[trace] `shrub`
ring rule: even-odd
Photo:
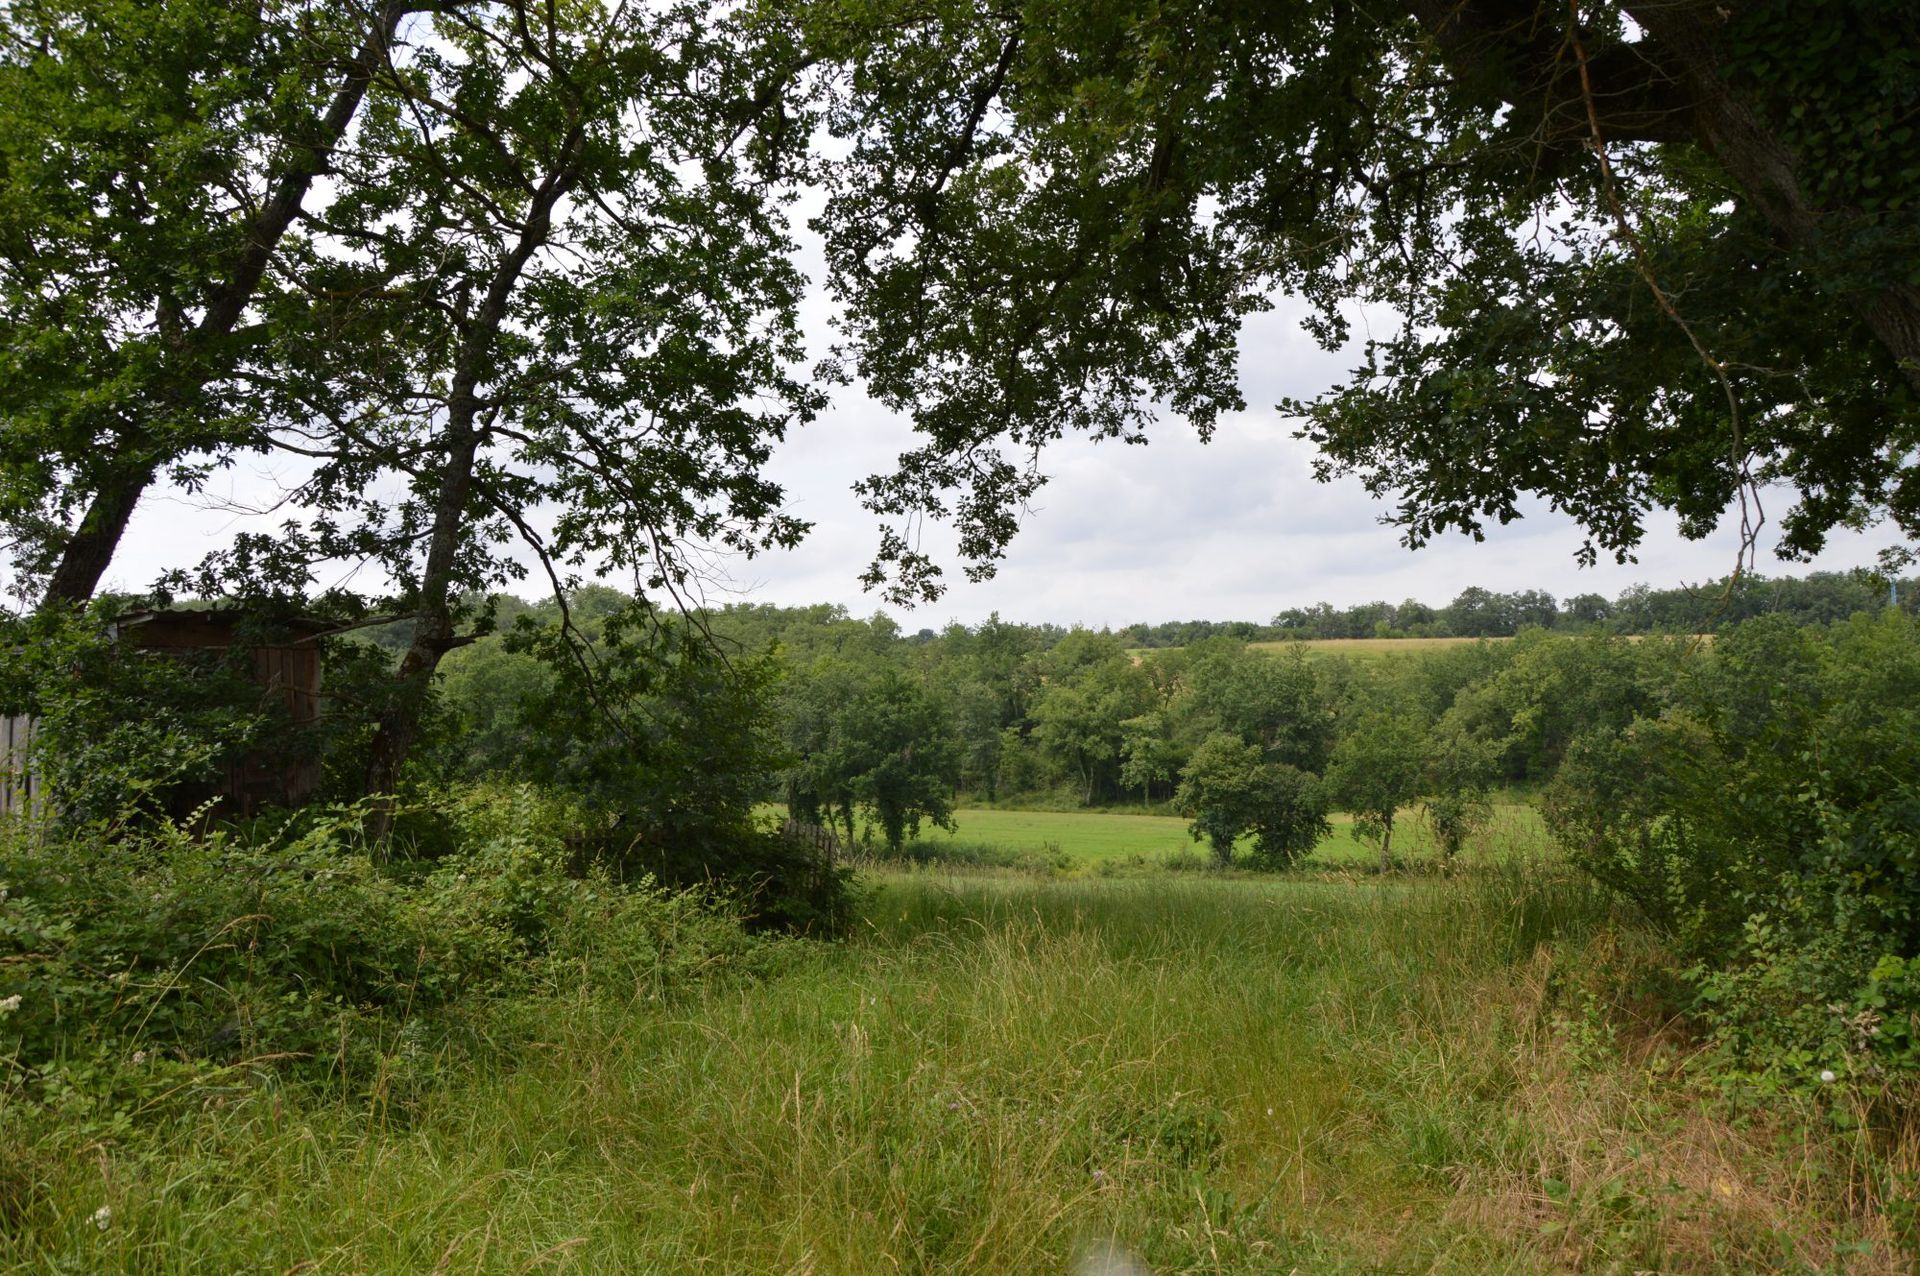
[[[1768,1080],[1815,1085],[1823,1072],[1875,1083],[1920,1070],[1913,1025],[1920,1019],[1920,983],[1909,973],[1920,954],[1920,623],[1888,613],[1822,629],[1799,630],[1783,619],[1747,622],[1689,664],[1678,681],[1672,707],[1663,715],[1579,740],[1546,797],[1548,824],[1578,862],[1631,898],[1693,962],[1699,1005],[1731,1058]]]
[[[448,809],[458,849],[412,876],[374,864],[360,840],[362,811],[348,808],[196,839],[171,826],[112,839],[95,829],[33,843],[15,826],[0,834],[0,1006],[0,1070],[49,1099],[137,1082],[139,1070],[253,1063],[351,1088],[367,1086],[396,1041],[447,1034],[501,999],[568,990],[654,996],[695,977],[747,963],[761,945],[743,934],[737,915],[705,898],[668,890],[647,879],[621,885],[603,873],[582,881],[567,875],[549,803],[529,791],[462,794]]]

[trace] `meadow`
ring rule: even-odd
[[[1299,650],[1310,656],[1337,655],[1369,660],[1411,655],[1481,642],[1511,642],[1509,637],[1478,638],[1464,637],[1399,637],[1395,638],[1297,639],[1247,643],[1249,648],[1281,653]],[[1166,648],[1131,648],[1128,653],[1139,659],[1157,650],[1179,650],[1178,646]]]
[[[1125,867],[1191,866],[1212,858],[1205,845],[1194,841],[1185,818],[1151,814],[1040,811],[996,808],[961,808],[954,811],[955,828],[950,831],[926,825],[911,850],[919,859],[951,859],[968,855],[990,861],[1008,856],[1022,856],[1069,871],[1110,871]],[[1549,851],[1536,808],[1526,803],[1512,800],[1496,802],[1490,823],[1466,858],[1475,861],[1494,861]],[[1331,818],[1334,833],[1313,851],[1312,862],[1332,867],[1377,865],[1379,848],[1357,835],[1351,815],[1336,812]],[[1393,851],[1397,863],[1432,866],[1439,861],[1431,833],[1417,809],[1405,812],[1396,823]]]
[[[1311,655],[1337,655],[1368,659],[1412,655],[1482,642],[1506,642],[1512,639],[1505,637],[1482,638],[1462,637],[1401,637],[1394,638],[1310,639],[1252,643],[1247,645],[1257,649],[1284,653],[1297,648]]]
[[[412,1065],[428,1085],[367,1104],[255,1084],[230,1084],[159,1120],[44,1137],[12,1171],[40,1181],[39,1203],[0,1226],[0,1265],[12,1270],[337,1272],[1172,1273],[1898,1270],[1874,1184],[1847,1172],[1848,1136],[1792,1103],[1736,1111],[1688,1070],[1689,1042],[1613,999],[1648,956],[1599,890],[1550,866],[1514,862],[1452,877],[1274,879],[1182,874],[1115,880],[895,871],[869,875],[857,938],[839,946],[781,941],[770,977],[716,983],[668,1001],[562,1000],[496,1026],[498,1052],[481,1062]]]

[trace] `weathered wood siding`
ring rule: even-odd
[[[26,815],[36,819],[44,813],[41,788],[31,768],[30,751],[35,732],[35,720],[25,716],[0,716],[0,815]]]

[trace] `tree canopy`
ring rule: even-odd
[[[1033,455],[1068,431],[1139,441],[1160,403],[1205,431],[1242,404],[1234,372],[1238,322],[1285,290],[1310,302],[1309,329],[1331,349],[1346,342],[1357,309],[1387,308],[1399,319],[1366,343],[1351,379],[1315,399],[1281,405],[1320,448],[1320,475],[1352,474],[1385,499],[1408,544],[1516,518],[1528,493],[1576,517],[1589,536],[1582,556],[1632,554],[1652,509],[1672,510],[1696,537],[1739,504],[1748,538],[1758,535],[1760,485],[1790,483],[1799,503],[1784,519],[1783,553],[1811,554],[1835,526],[1890,516],[1909,534],[1920,529],[1920,254],[1920,167],[1912,141],[1920,106],[1920,10],[1887,0],[1829,4],[1468,0],[1361,9],[1343,2],[1090,4],[1035,0],[1002,6],[883,4],[831,29],[846,70],[829,124],[850,146],[821,225],[848,314],[849,355],[883,402],[912,414],[926,441],[864,487],[870,507],[888,517],[953,516],[977,571],[989,566],[1014,530],[1011,512],[1042,482]],[[874,572],[903,594],[938,590],[938,567],[896,531],[885,533]]]
[[[1384,498],[1409,543],[1516,517],[1529,493],[1569,512],[1588,530],[1585,554],[1631,555],[1656,508],[1702,535],[1735,503],[1755,532],[1760,484],[1793,486],[1782,550],[1810,554],[1834,527],[1884,517],[1920,529],[1919,167],[1910,158],[1920,98],[1920,15],[1895,0],[1829,4],[1483,0],[1358,10],[1344,3],[815,3],[542,9],[520,3],[225,6],[41,0],[0,17],[6,124],[0,195],[0,336],[9,375],[0,510],[28,594],[81,601],[93,591],[141,494],[158,480],[194,486],[245,449],[317,450],[328,470],[298,497],[360,505],[327,549],[399,536],[445,494],[495,536],[531,503],[572,503],[571,542],[607,558],[640,541],[782,534],[759,464],[766,445],[819,401],[792,368],[793,250],[778,209],[804,180],[820,179],[829,284],[843,307],[843,348],[821,375],[858,374],[882,402],[912,416],[922,441],[861,489],[888,525],[869,580],[905,596],[938,592],[940,569],[909,534],[916,517],[952,517],[974,572],[990,571],[1042,477],[1036,451],[1068,431],[1139,441],[1163,407],[1206,431],[1241,402],[1236,365],[1240,322],[1288,292],[1308,302],[1313,334],[1338,348],[1361,311],[1390,311],[1344,385],[1283,407],[1318,446],[1321,475],[1354,474]],[[510,450],[557,473],[458,477],[469,438],[485,472]],[[369,474],[399,472],[415,509],[367,496]],[[786,408],[723,408],[765,392]],[[404,589],[421,565],[388,562]]]

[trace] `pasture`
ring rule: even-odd
[[[1502,643],[1512,641],[1507,637],[1484,638],[1452,637],[1404,637],[1400,638],[1373,638],[1294,640],[1250,643],[1256,649],[1284,653],[1297,647],[1310,655],[1337,655],[1363,659],[1375,659],[1412,655],[1482,642]]]
[[[39,1150],[45,1205],[0,1232],[0,1267],[101,1272],[889,1273],[1262,1273],[1840,1270],[1894,1270],[1884,1236],[1830,1165],[1840,1135],[1787,1102],[1736,1124],[1684,1070],[1685,1044],[1650,1024],[1622,1037],[1602,1013],[1622,973],[1644,958],[1593,886],[1550,869],[1511,867],[1453,878],[1041,880],[918,872],[872,876],[859,936],[849,945],[783,945],[784,964],[766,979],[717,984],[667,1003],[579,999],[501,1036],[491,1063],[411,1067],[428,1085],[369,1107],[239,1084],[161,1129]]]
[[[919,842],[922,854],[938,857],[941,848],[987,848],[1060,861],[1076,870],[1156,865],[1210,855],[1205,845],[1191,839],[1188,820],[1164,815],[963,808],[956,811],[954,831],[923,825]],[[1536,809],[1524,803],[1504,802],[1496,805],[1490,825],[1466,852],[1463,858],[1497,860],[1549,851]],[[1333,835],[1313,851],[1312,860],[1329,866],[1376,865],[1379,849],[1356,834],[1351,815],[1335,813]],[[1437,857],[1433,839],[1418,809],[1405,811],[1396,822],[1393,849],[1396,861],[1412,864],[1432,863]]]
[[[1284,653],[1297,649],[1311,656],[1337,655],[1368,660],[1410,655],[1480,642],[1504,643],[1512,640],[1506,637],[1484,638],[1449,637],[1404,637],[1398,638],[1298,639],[1247,643],[1250,648],[1272,652]],[[1176,651],[1179,647],[1131,648],[1130,653],[1138,659],[1157,651]]]

